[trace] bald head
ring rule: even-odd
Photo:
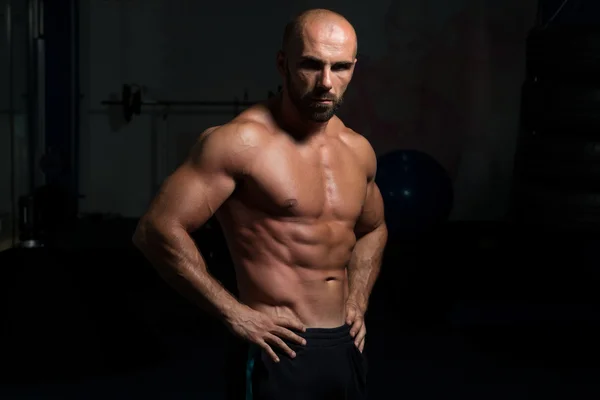
[[[343,96],[352,78],[356,61],[357,41],[355,32],[351,24],[342,16],[332,11],[321,9],[312,9],[299,14],[286,26],[281,50],[277,53],[277,68],[284,80],[283,91],[284,98],[291,100],[287,109],[294,108],[302,118],[321,123],[326,122],[333,117],[343,101]]]
[[[343,47],[351,47],[355,58],[357,51],[357,39],[355,31],[353,27],[347,19],[338,13],[324,9],[310,9],[297,15],[286,25],[283,36],[282,43],[282,48],[283,52],[290,54],[301,49],[306,41],[314,42],[327,38],[336,42]]]

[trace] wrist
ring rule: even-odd
[[[368,305],[368,301],[366,297],[364,295],[357,293],[353,294],[350,294],[346,302],[346,304],[351,304],[355,306],[360,309],[363,313],[365,313]]]
[[[240,314],[241,309],[244,305],[235,300],[228,302],[221,307],[220,306],[219,312],[221,320],[226,324],[229,325],[233,324],[237,319]]]

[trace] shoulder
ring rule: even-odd
[[[224,168],[233,173],[243,172],[258,156],[260,151],[265,148],[272,139],[273,135],[269,127],[259,121],[243,118],[237,118],[223,125],[210,127],[201,133],[192,147],[188,161],[195,165],[205,165]]]
[[[340,135],[340,139],[353,151],[355,155],[364,166],[369,179],[373,179],[375,177],[377,166],[377,158],[374,150],[367,138],[349,128],[344,127]]]

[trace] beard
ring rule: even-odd
[[[288,69],[287,76],[288,93],[292,102],[302,117],[314,122],[321,123],[329,121],[336,113],[343,103],[343,97],[337,98],[331,95],[326,91],[319,92],[318,89],[304,94],[298,89],[294,85]],[[319,99],[330,100],[332,103],[320,103],[314,99]]]

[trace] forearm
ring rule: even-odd
[[[151,263],[163,279],[176,290],[192,302],[210,314],[222,320],[228,320],[240,304],[208,271],[204,259],[189,234],[181,227],[162,227],[143,220],[134,235],[134,243]]]
[[[380,271],[383,254],[387,240],[387,229],[384,223],[372,231],[359,238],[354,248],[352,257],[348,267],[349,293],[347,301],[358,305],[365,312],[366,312],[370,295]]]

